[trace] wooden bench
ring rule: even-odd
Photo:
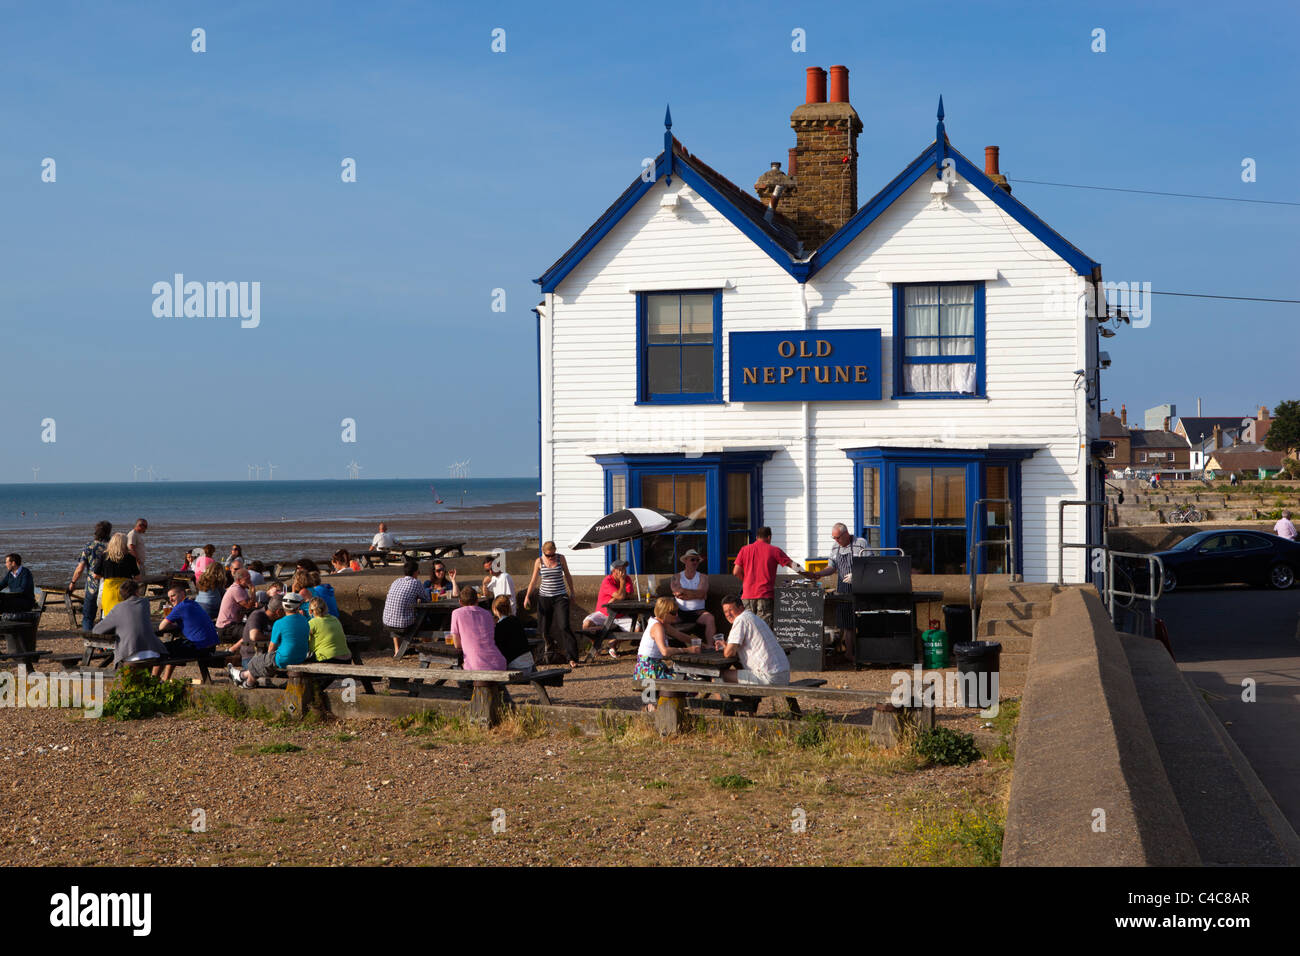
[[[48,656],[51,652],[47,651],[20,651],[12,652],[0,653],[0,662],[10,662],[18,664],[28,664],[38,661],[40,658]]]
[[[547,688],[563,687],[563,677],[571,671],[567,668],[547,668],[521,672],[520,676],[509,681],[510,685],[531,685],[538,695],[543,705],[550,706],[552,702]],[[446,664],[459,661],[461,654],[451,645],[432,643],[419,646],[420,669],[427,670],[434,664]],[[446,679],[435,680],[431,686],[439,686],[446,683]],[[454,668],[443,667],[446,669],[462,673]]]
[[[319,699],[317,692],[336,680],[350,677],[391,680],[411,680],[416,695],[422,681],[444,682],[448,681],[473,682],[473,689],[470,704],[470,721],[491,726],[499,721],[503,703],[503,687],[525,674],[519,670],[488,671],[424,668],[414,677],[411,668],[389,665],[370,665],[307,664],[290,666],[287,670],[290,682],[286,688],[287,710],[300,716]]]
[[[140,667],[177,666],[191,663],[198,666],[202,684],[212,684],[209,668],[214,667],[224,671],[229,661],[229,652],[214,649],[208,653],[154,658],[130,662],[130,666]],[[112,662],[116,652],[116,635],[104,634],[82,631],[83,651],[80,657],[80,666],[89,667],[98,657],[102,665],[111,669],[115,668]]]
[[[893,747],[901,738],[904,722],[919,730],[934,728],[934,708],[927,705],[898,707],[891,703],[892,691],[865,691],[822,687],[824,679],[808,678],[783,686],[708,682],[674,679],[653,681],[657,697],[655,715],[656,726],[663,735],[679,730],[686,697],[698,694],[718,694],[724,703],[737,698],[744,699],[785,698],[791,713],[802,717],[798,699],[846,701],[858,703],[872,707],[873,713],[870,733],[872,741],[886,747]],[[636,686],[640,689],[650,682],[636,681]]]
[[[45,663],[50,664],[58,664],[66,671],[75,671],[83,669],[82,660],[83,655],[79,653],[62,653],[60,654],[51,654]]]

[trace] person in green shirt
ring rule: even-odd
[[[312,616],[309,625],[309,644],[310,652],[317,662],[349,663],[351,659],[343,627],[339,619],[331,614],[325,601],[319,597],[315,597],[308,603]]]

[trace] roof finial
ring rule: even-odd
[[[936,178],[942,179],[945,162],[947,158],[947,139],[944,124],[944,111],[942,95],[940,95],[937,113],[936,134],[936,148],[938,159],[936,163]]]
[[[672,123],[670,106],[666,104],[664,124],[665,128],[663,144],[663,151],[666,167],[665,184],[671,186],[672,182],[672,176],[675,166],[673,146],[674,139],[671,130]]]

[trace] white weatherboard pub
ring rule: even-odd
[[[863,125],[848,100],[848,70],[833,66],[828,99],[825,70],[809,69],[807,99],[790,117],[797,138],[785,172],[774,162],[748,194],[692,155],[672,136],[669,115],[660,156],[539,280],[545,298],[539,306],[541,535],[565,548],[605,512],[641,504],[694,516],[691,528],[639,544],[637,566],[650,573],[671,573],[688,547],[703,553],[709,573],[729,572],[736,552],[764,524],[796,562],[828,553],[831,525],[841,520],[876,547],[902,547],[917,574],[967,573],[970,542],[1016,536],[1016,569],[1028,582],[1057,579],[1058,501],[1102,498],[1100,464],[1091,454],[1098,435],[1098,316],[1107,317],[1099,266],[1013,197],[991,146],[981,170],[947,141],[941,99],[935,140],[863,206],[856,202],[857,137]],[[1101,510],[1069,507],[1065,517],[1065,541],[1099,543]],[[601,574],[615,555],[613,548],[570,553],[574,574]],[[976,570],[1008,573],[1006,547],[980,549]],[[1086,579],[1085,551],[1065,551],[1066,581]]]

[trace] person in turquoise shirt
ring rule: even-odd
[[[305,662],[308,653],[310,626],[306,617],[301,613],[302,599],[295,593],[287,593],[277,598],[272,598],[268,604],[267,615],[273,622],[270,644],[267,652],[258,654],[249,660],[247,670],[242,670],[233,664],[230,668],[232,681],[247,688],[255,687],[258,680],[272,677],[278,669]]]

